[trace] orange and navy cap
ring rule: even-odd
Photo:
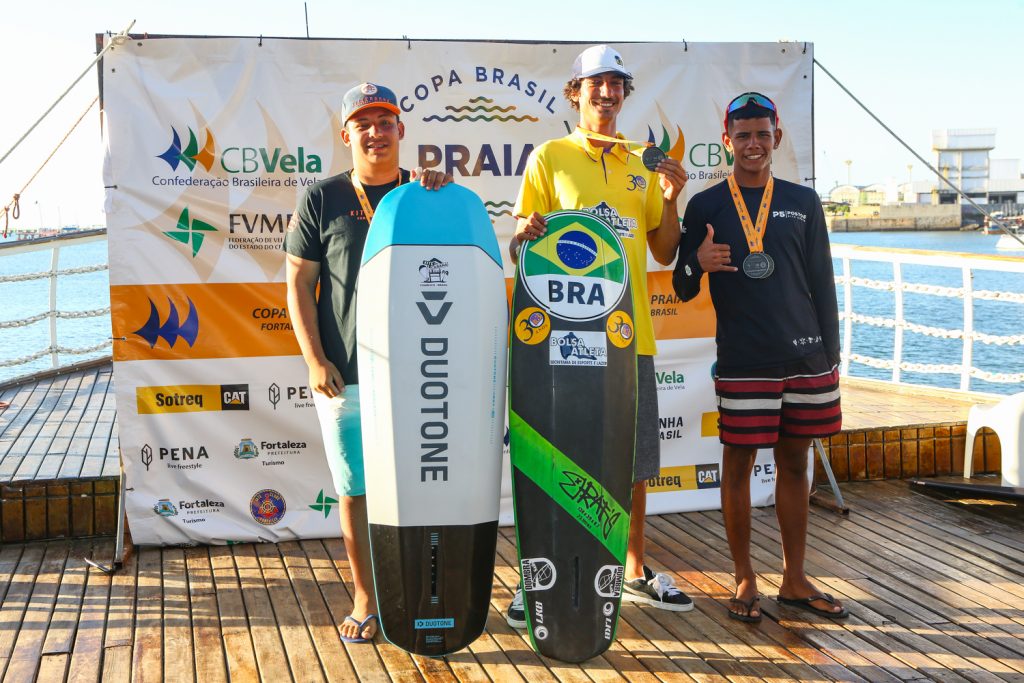
[[[401,114],[395,94],[390,88],[367,82],[350,89],[343,97],[342,108],[342,123],[343,125],[354,115],[365,108],[379,107],[387,110],[397,115]]]

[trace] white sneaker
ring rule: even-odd
[[[693,601],[682,591],[676,587],[673,579],[668,575],[661,573],[655,573],[645,565],[643,569],[644,573],[643,577],[623,582],[622,600],[643,602],[663,610],[683,612],[692,610],[694,606]]]
[[[507,610],[506,619],[507,623],[512,627],[521,630],[527,629],[527,624],[523,596],[522,587],[520,583],[516,589],[514,596]]]

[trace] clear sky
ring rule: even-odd
[[[311,37],[575,40],[594,42],[643,41],[714,42],[796,40],[814,42],[815,57],[922,155],[932,162],[931,131],[942,128],[996,128],[995,158],[1024,158],[1024,93],[1022,89],[1024,0],[903,0],[865,0],[841,3],[788,0],[761,1],[626,0],[577,3],[544,0],[429,2],[370,2],[311,0],[307,3]],[[4,154],[35,120],[93,59],[95,32],[123,30],[134,18],[133,34],[306,36],[304,2],[293,0],[93,0],[15,0],[5,5],[0,53],[0,154]],[[927,170],[886,133],[820,71],[816,69],[814,106],[817,189],[821,192],[847,181],[848,169],[853,184],[926,179]],[[22,219],[12,226],[103,223],[99,117],[94,108],[54,159],[22,197]],[[8,203],[98,92],[95,72],[91,72],[15,153],[0,165],[0,206]]]

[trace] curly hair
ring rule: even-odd
[[[563,95],[569,102],[572,109],[579,112],[578,97],[580,93],[582,84],[582,78],[574,77],[567,82],[563,89]],[[624,98],[629,96],[635,89],[632,77],[624,77]],[[575,95],[576,99],[572,99]]]

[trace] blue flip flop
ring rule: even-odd
[[[358,628],[358,633],[362,633],[364,628],[373,620],[377,620],[378,618],[376,614],[370,614],[361,622],[352,616],[350,615],[345,617],[344,622],[350,622],[357,624]],[[349,637],[342,635],[340,637],[343,642],[352,643],[364,643],[371,642],[372,638],[365,638],[361,636]]]

